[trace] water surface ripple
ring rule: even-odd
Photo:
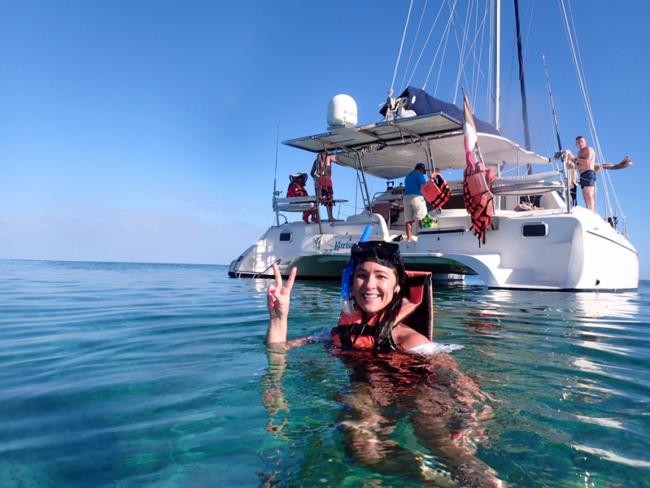
[[[260,486],[422,486],[406,469],[400,473],[369,469],[350,454],[347,402],[365,388],[351,373],[355,366],[318,343],[275,356],[262,345],[268,318],[265,306],[266,280],[229,280],[225,266],[209,266],[50,262],[0,260],[0,483],[1,487]],[[435,393],[442,417],[464,411],[451,385],[460,378],[471,378],[485,396],[472,412],[476,428],[460,427],[449,434],[469,444],[477,463],[491,467],[497,478],[515,486],[650,487],[650,283],[642,282],[637,292],[581,293],[489,290],[482,286],[438,287],[435,291],[435,341],[464,345],[453,353],[459,371],[439,369]],[[332,282],[298,282],[294,288],[290,326],[291,337],[315,332],[336,323],[339,288]],[[415,456],[423,466],[454,473],[453,463],[419,436],[412,406],[423,399],[403,398],[391,402],[391,441]]]

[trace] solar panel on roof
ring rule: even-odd
[[[312,151],[334,150],[339,146],[354,148],[383,141],[387,142],[409,137],[408,133],[399,129],[402,127],[419,135],[428,135],[461,129],[462,125],[442,112],[437,114],[429,114],[406,119],[400,119],[395,122],[397,127],[388,122],[383,122],[355,128],[340,126],[330,128],[331,132],[299,139],[284,141],[284,144]]]

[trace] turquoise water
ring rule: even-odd
[[[350,358],[319,344],[294,349],[285,354],[267,352],[263,342],[267,321],[264,280],[229,280],[226,267],[138,264],[0,261],[0,487],[68,487],[339,486],[422,486],[418,469],[451,478],[463,471],[462,462],[492,470],[483,479],[502,480],[514,486],[650,487],[650,283],[642,282],[638,291],[621,293],[569,293],[489,290],[480,286],[435,289],[435,340],[464,345],[450,357],[434,358],[426,368],[402,358]],[[294,288],[289,334],[295,337],[329,327],[337,320],[338,290],[334,283],[298,282]],[[382,462],[373,466],[368,445],[390,451]],[[413,376],[426,374],[426,384],[407,383]],[[366,406],[379,405],[372,413]]]

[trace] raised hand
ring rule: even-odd
[[[293,268],[287,281],[284,286],[278,265],[274,263],[273,267],[276,283],[269,286],[267,300],[267,305],[270,316],[270,321],[265,343],[269,344],[274,343],[286,342],[287,330],[287,321],[290,305],[290,295],[295,279],[297,268]]]

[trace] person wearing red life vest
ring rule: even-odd
[[[340,357],[350,374],[350,381],[335,398],[343,406],[333,427],[342,432],[342,442],[348,459],[353,459],[356,465],[383,475],[434,483],[438,486],[505,487],[493,470],[476,456],[476,443],[486,438],[486,424],[491,418],[491,407],[485,404],[479,411],[474,404],[487,400],[477,382],[461,372],[452,356],[444,353],[456,348],[431,350],[436,344],[432,342],[433,310],[430,273],[413,273],[406,271],[396,243],[362,242],[352,246],[354,296],[351,316],[343,311],[338,326],[320,333],[287,341],[287,325],[291,294],[297,270],[293,268],[285,284],[278,267],[274,263],[275,284],[268,287],[267,302],[270,318],[265,340],[269,359],[269,372],[262,384],[263,402],[271,417],[266,430],[280,437],[287,421],[276,423],[280,411],[290,409],[281,382],[287,363],[286,349],[327,340],[333,354]],[[414,440],[421,446],[416,452],[403,445],[403,440],[391,435],[403,421],[411,424]],[[438,468],[433,470],[424,462],[420,450],[429,451],[436,460]],[[278,480],[282,473],[274,472],[273,477]]]
[[[314,181],[315,188],[321,204],[327,208],[328,216],[330,222],[335,222],[332,209],[334,205],[333,194],[333,188],[331,176],[332,174],[332,162],[336,161],[335,157],[322,152],[317,157],[314,162],[310,173]]]
[[[305,187],[308,177],[306,173],[297,173],[289,176],[291,182],[286,193],[287,198],[295,197],[308,196],[308,192]],[[317,222],[317,211],[315,209],[303,212],[303,221],[308,224],[311,216],[311,222]]]
[[[354,300],[354,315],[350,317],[342,317],[339,326],[331,330],[331,338],[336,343],[347,345],[347,334],[353,337],[353,346],[375,349],[381,351],[402,350],[416,350],[431,343],[432,328],[431,279],[430,273],[407,273],[399,252],[399,245],[394,243],[376,242],[366,242],[353,245],[351,254],[355,264],[353,279],[355,293]],[[266,344],[287,343],[287,322],[291,293],[297,270],[293,269],[284,287],[279,269],[275,263],[273,267],[276,279],[276,286],[270,285],[268,293],[268,307],[270,315],[270,321],[266,337]],[[415,324],[407,325],[406,320],[422,303],[431,310],[426,311],[431,321],[425,319],[424,324]],[[418,296],[414,298],[409,281],[419,278],[422,283],[414,288],[418,289]],[[304,338],[289,341],[289,346],[299,345],[305,342]]]

